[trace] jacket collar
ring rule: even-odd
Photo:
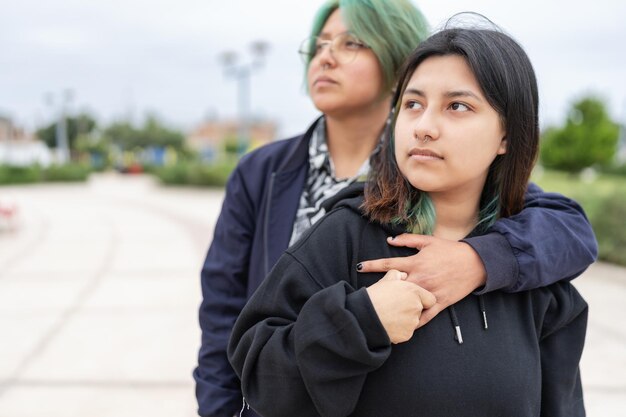
[[[291,147],[283,161],[278,167],[276,171],[277,173],[286,172],[301,168],[303,164],[307,164],[309,155],[308,150],[310,139],[318,123],[323,116],[320,116],[311,124],[305,133],[298,138]]]

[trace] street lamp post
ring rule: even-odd
[[[269,46],[266,42],[260,41],[256,41],[251,44],[252,61],[247,63],[238,64],[238,56],[236,52],[230,51],[223,52],[220,56],[220,60],[224,67],[226,75],[235,78],[237,82],[237,100],[238,124],[238,149],[239,153],[243,153],[249,144],[250,138],[250,127],[249,123],[250,113],[250,98],[251,76],[254,71],[262,66]]]
[[[58,162],[64,164],[68,162],[70,158],[66,116],[67,105],[71,100],[73,95],[71,90],[66,90],[62,93],[62,97],[59,106],[57,120],[55,128],[55,132]],[[52,93],[48,93],[46,96],[46,103],[52,107],[54,106],[54,99]]]

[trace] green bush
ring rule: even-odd
[[[157,176],[163,184],[172,185],[179,185],[186,184],[186,180],[188,167],[186,163],[177,163],[175,165],[157,168],[153,167],[148,171]]]
[[[624,163],[620,165],[613,165],[605,167],[600,167],[600,171],[609,174],[617,175],[622,176],[626,176],[626,163]]]
[[[35,183],[41,181],[41,171],[40,167],[36,165],[30,166],[22,166],[0,165],[0,184],[24,184]]]
[[[626,265],[626,227],[624,221],[626,218],[626,195],[622,194],[614,194],[600,201],[598,208],[591,220],[599,245],[599,259],[622,265]]]
[[[154,169],[153,173],[158,177],[163,184],[170,185],[188,185],[199,186],[222,187],[225,185],[229,175],[235,167],[235,163],[230,161],[209,165],[203,164],[199,162],[180,162],[174,165]]]
[[[42,174],[43,180],[49,182],[80,182],[85,181],[91,172],[90,167],[80,164],[71,164],[57,165],[52,165],[45,169]]]
[[[42,182],[74,182],[86,180],[91,171],[90,167],[85,165],[71,163],[62,165],[52,165],[46,168],[42,168],[38,165],[26,166],[22,166],[0,165],[0,184],[17,184],[28,184]]]

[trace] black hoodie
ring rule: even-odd
[[[263,417],[350,416],[425,416],[432,417],[489,416],[524,417],[528,416],[577,417],[585,415],[578,367],[586,333],[587,304],[570,283],[562,282],[535,290],[513,294],[496,291],[481,297],[468,296],[415,332],[408,342],[392,345],[364,288],[380,280],[384,273],[357,274],[355,264],[365,260],[414,254],[414,249],[390,247],[385,238],[401,231],[368,221],[358,209],[362,202],[361,189],[352,187],[356,195],[343,200],[323,219],[314,225],[300,241],[286,251],[243,310],[234,327],[228,351],[230,360],[241,380],[245,400]],[[455,326],[461,327],[462,344],[457,336]]]

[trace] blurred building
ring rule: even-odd
[[[216,158],[221,154],[225,152],[228,146],[237,146],[240,126],[238,121],[230,120],[207,120],[199,125],[190,133],[186,139],[186,144],[192,149],[200,153],[204,159],[211,160]],[[276,122],[264,120],[254,120],[248,123],[249,141],[246,150],[250,150],[271,142],[276,139],[277,129]]]
[[[44,166],[50,165],[52,158],[51,152],[43,142],[16,125],[8,117],[0,116],[0,164],[23,166],[38,164]]]

